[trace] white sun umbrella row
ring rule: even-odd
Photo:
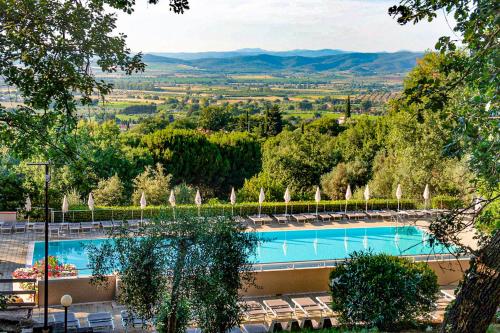
[[[173,190],[171,190],[169,198],[169,202],[171,206],[173,209],[174,219],[175,217],[175,212],[176,200],[175,195]],[[195,204],[197,205],[198,209],[198,214],[200,217],[200,209],[202,204],[202,200],[201,195],[199,190],[197,190],[195,197]],[[230,200],[232,207],[232,212],[234,215],[234,206],[236,202],[236,194],[233,186],[230,196]]]
[[[425,201],[425,209],[427,209],[427,206],[430,195],[429,185],[427,183],[426,185],[423,193],[423,197]],[[366,185],[363,195],[365,200],[365,209],[367,212],[367,208],[368,202],[370,198],[370,190],[368,185]],[[398,184],[396,191],[396,197],[398,201],[398,207],[397,209],[399,212],[400,208],[400,201],[402,197],[402,189],[401,184]],[[346,202],[346,206],[345,210],[347,213],[347,206],[348,202],[352,197],[352,193],[351,189],[350,184],[348,184],[345,196]]]
[[[263,188],[261,187],[258,200],[259,204],[259,218],[261,215],[262,204],[265,200],[265,193]],[[318,207],[321,200],[321,192],[319,186],[317,185],[315,194],[316,210],[316,216],[318,213]],[[291,201],[290,189],[287,187],[284,194],[285,208],[285,214],[287,214],[288,203]],[[202,203],[201,193],[198,189],[195,196],[195,203],[198,208],[198,214],[200,217],[200,210]],[[141,215],[141,222],[143,219],[143,211],[147,205],[146,197],[143,191],[140,199]],[[88,206],[92,213],[92,221],[94,221],[94,201],[92,193],[89,193],[88,202]],[[63,199],[62,210],[63,217],[62,218],[64,223],[64,214],[69,211],[69,205],[66,194]],[[346,202],[345,211],[347,211],[348,202],[352,197],[352,193],[350,184],[348,184],[345,196]],[[230,196],[230,201],[232,206],[232,212],[234,215],[234,206],[236,202],[236,194],[233,186]],[[397,185],[396,196],[398,200],[398,212],[400,208],[400,200],[402,196],[402,189],[400,184]],[[370,190],[368,185],[365,186],[364,197],[366,204],[365,209],[367,210],[368,201],[370,198]],[[423,197],[427,208],[427,203],[430,197],[430,191],[427,183],[423,195]],[[174,191],[171,190],[169,198],[169,202],[173,209],[176,205],[176,201]],[[31,201],[29,197],[26,198],[25,211],[31,211]],[[174,210],[174,219],[175,217],[175,208]]]

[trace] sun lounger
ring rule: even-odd
[[[300,298],[293,298],[291,299],[294,304],[294,310],[297,315],[298,310],[304,316],[309,318],[314,317],[322,317],[325,313],[325,309],[309,297],[302,297]]]
[[[75,234],[73,233],[79,234],[81,230],[81,224],[79,223],[71,223],[69,226],[69,233],[71,234]]]
[[[22,222],[17,222],[19,223],[15,223],[14,228],[15,233],[25,233],[27,229],[27,227],[26,223]]]
[[[122,228],[124,223],[122,222],[124,221],[113,221],[113,227],[116,229]]]
[[[294,221],[301,223],[305,223],[307,219],[306,217],[300,214],[292,214],[292,218],[296,220]]]
[[[329,222],[332,218],[331,214],[327,213],[318,213],[318,216],[317,216],[320,220],[325,222]]]
[[[126,310],[122,310],[120,313],[122,326],[126,328],[144,328],[147,326],[147,322],[143,319],[138,318],[137,316],[131,313]]]
[[[383,217],[381,216],[381,212],[379,211],[374,210],[370,210],[365,213],[370,219],[375,219]]]
[[[137,221],[129,221],[127,222],[128,228],[129,231],[133,231],[135,232],[139,230],[139,222]]]
[[[368,216],[364,213],[360,212],[347,212],[346,215],[347,216],[349,220],[356,219],[363,219],[367,217]]]
[[[93,328],[94,332],[108,332],[112,330],[114,330],[114,322],[111,313],[107,312],[100,312],[98,313],[92,313],[88,314],[87,318],[88,326]]]
[[[246,321],[250,321],[254,322],[259,321],[265,322],[267,316],[267,312],[264,308],[259,302],[253,301],[242,301],[244,302],[239,302],[239,306],[243,309],[243,313]]]
[[[333,213],[329,213],[329,214],[333,220],[343,220],[341,219],[345,216],[344,215],[343,213],[335,212]]]
[[[307,213],[308,214],[303,214],[301,215],[305,218],[305,222],[313,222],[317,220],[317,216],[315,214],[311,214]]]
[[[0,228],[2,234],[11,234],[14,226],[15,225],[11,222],[3,222]]]
[[[285,224],[287,223],[290,216],[291,215],[285,214],[275,214],[273,216],[279,224]]]
[[[45,231],[45,222],[36,222],[33,228],[34,232],[37,233],[42,233],[42,235]]]
[[[269,313],[271,313],[274,317],[278,319],[287,318],[291,319],[294,314],[294,310],[291,307],[288,302],[287,302],[282,299],[273,299],[269,300],[264,300],[263,302],[265,306]]]
[[[49,235],[51,236],[53,235],[60,236],[61,229],[61,225],[58,223],[50,223],[49,226]]]
[[[101,226],[100,222],[96,221],[93,221],[92,223],[91,221],[94,231],[99,231]]]
[[[93,223],[91,222],[81,222],[80,225],[82,233],[91,233],[93,231],[94,227]]]
[[[113,230],[114,226],[113,227],[113,222],[111,221],[101,221],[101,225],[104,231],[108,230],[111,231]]]
[[[315,298],[317,300],[319,305],[323,308],[325,312],[330,313],[332,313],[331,304],[332,304],[332,300],[331,296],[319,296]]]
[[[75,329],[80,328],[80,323],[73,312],[68,312],[67,317],[67,323],[68,329],[73,328]],[[61,325],[62,323],[62,327],[64,327],[65,317],[64,312],[54,312],[51,317],[53,323]]]
[[[267,223],[271,223],[273,222],[273,218],[266,214],[261,214],[260,217],[261,218],[263,223],[265,224]]]
[[[262,217],[256,216],[248,216],[248,217],[253,224],[256,225],[258,224],[263,225],[264,223],[264,221]]]
[[[390,220],[394,215],[395,214],[391,211],[380,211],[379,213],[380,217],[384,220]]]

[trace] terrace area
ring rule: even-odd
[[[401,211],[387,210],[383,211],[332,213],[321,212],[317,215],[310,213],[283,215],[285,214],[261,214],[235,218],[250,232],[267,232],[316,230],[357,229],[412,226],[426,232],[430,219],[443,212],[442,210],[411,210]],[[258,292],[251,292],[244,295],[245,301],[256,301],[262,305],[264,300],[274,298],[278,295],[293,307],[292,299],[301,295],[305,297],[326,296],[327,284],[324,280],[330,270],[343,260],[327,260],[320,262],[295,262],[277,265],[276,263],[255,265],[255,269],[262,274],[257,277],[257,284],[267,286]],[[14,223],[10,230],[2,229],[0,236],[0,278],[9,278],[15,270],[32,264],[33,246],[34,242],[43,241],[43,233],[36,229],[41,224],[21,222],[21,224]],[[50,241],[104,239],[114,228],[125,226],[133,229],[151,222],[136,220],[134,221],[96,221],[51,223]],[[76,303],[70,307],[81,327],[89,326],[86,317],[93,313],[110,313],[112,318],[115,331],[143,331],[143,328],[124,328],[121,318],[121,313],[126,307],[115,302],[114,296],[108,300],[76,299]],[[461,272],[450,273],[451,262],[456,260],[450,255],[436,255],[412,256],[413,260],[429,262],[437,271],[441,270],[441,289],[445,292],[433,317],[435,321],[441,320],[445,305],[452,299],[453,289],[461,276]],[[246,325],[258,325],[247,327],[252,332],[260,332],[269,329],[277,320],[269,310],[265,310],[265,318],[257,320],[251,319],[246,320]],[[50,314],[62,311],[62,307],[57,303],[64,290],[58,290],[57,284],[51,284]],[[308,275],[321,276],[317,283],[308,281],[309,290],[304,290],[304,282],[289,283],[288,290],[274,289],[283,278],[292,281],[306,281]],[[39,321],[43,316],[43,308],[39,305],[33,311],[33,319]],[[289,325],[294,319],[300,324],[302,315],[294,310],[287,321]],[[1,290],[12,290],[14,285],[0,285]],[[75,282],[75,289],[88,284],[88,280],[79,284]],[[473,242],[472,233],[467,233],[462,236]],[[245,326],[241,327],[245,333]]]

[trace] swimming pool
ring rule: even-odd
[[[329,260],[346,258],[350,252],[370,249],[375,253],[385,253],[395,255],[423,255],[437,253],[449,253],[443,246],[430,247],[427,234],[420,229],[412,226],[403,227],[388,227],[317,229],[257,232],[261,240],[252,259],[255,264]],[[91,273],[88,269],[88,258],[86,246],[91,243],[97,246],[105,241],[104,239],[82,240],[73,240],[51,241],[49,245],[49,254],[56,256],[64,263],[74,264],[79,270],[79,275],[87,275]],[[34,242],[31,264],[43,258],[44,254],[44,242]]]

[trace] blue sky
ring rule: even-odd
[[[128,46],[134,51],[153,52],[187,52],[231,50],[242,48],[261,48],[270,50],[315,49],[328,48],[367,52],[409,50],[420,51],[432,48],[439,36],[452,34],[442,15],[432,23],[422,22],[417,25],[399,26],[387,13],[387,8],[398,1],[374,0],[190,0],[191,10],[182,15],[176,15],[168,11],[168,0],[162,0],[159,5],[147,5],[145,0],[140,0],[133,15],[119,14],[118,31],[126,33]]]

